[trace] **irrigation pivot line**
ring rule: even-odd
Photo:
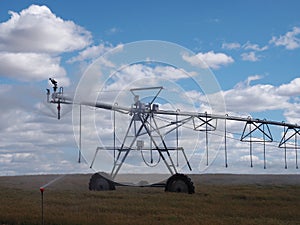
[[[93,168],[96,158],[101,150],[114,151],[114,159],[111,173],[108,175],[98,173],[93,175],[90,181],[90,189],[95,190],[114,190],[114,183],[113,181],[120,171],[128,156],[132,150],[145,151],[150,151],[151,155],[151,163],[153,162],[152,153],[157,152],[160,158],[165,165],[171,175],[165,186],[165,191],[194,193],[194,187],[189,177],[183,174],[179,174],[177,168],[178,162],[170,152],[177,151],[177,158],[180,151],[188,168],[192,170],[190,163],[183,147],[179,146],[178,137],[178,128],[188,126],[195,131],[202,131],[206,132],[205,138],[206,160],[208,166],[208,155],[209,151],[208,142],[208,132],[215,132],[217,125],[217,120],[224,120],[225,128],[224,127],[225,163],[226,167],[228,166],[227,157],[227,121],[237,121],[245,123],[240,140],[243,142],[249,142],[249,148],[250,164],[253,168],[252,155],[253,157],[252,143],[257,142],[262,142],[264,146],[264,168],[266,168],[266,142],[273,142],[273,137],[271,131],[270,126],[280,126],[284,128],[284,131],[278,147],[285,149],[286,156],[286,148],[291,148],[291,146],[286,144],[294,138],[296,143],[292,146],[295,150],[296,160],[296,167],[298,170],[297,155],[298,146],[297,141],[297,135],[300,135],[300,125],[263,119],[259,119],[209,113],[205,112],[204,113],[176,110],[165,110],[159,108],[159,104],[155,102],[164,87],[155,87],[135,88],[130,90],[133,96],[133,103],[129,107],[101,102],[94,103],[86,101],[76,102],[71,98],[65,97],[62,87],[58,88],[56,80],[49,78],[54,85],[52,95],[47,89],[47,99],[49,103],[57,104],[58,118],[60,120],[60,109],[62,104],[73,104],[83,106],[88,106],[113,111],[114,141],[113,147],[97,147],[92,161],[90,167]],[[116,142],[115,125],[116,127],[115,113],[129,114],[130,121],[120,146],[117,146]],[[165,139],[165,135],[175,132],[176,142],[176,146],[169,146]],[[153,91],[152,98],[148,97],[148,102],[143,102],[139,96],[139,91]],[[144,141],[140,138],[145,136],[149,138],[150,146],[145,146]],[[169,120],[162,124],[158,121],[162,116],[166,116]],[[259,139],[253,137],[258,132],[263,137]],[[142,156],[145,163],[147,163]]]

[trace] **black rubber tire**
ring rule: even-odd
[[[165,191],[168,192],[186,193],[191,194],[195,193],[195,188],[193,183],[190,178],[186,175],[176,173],[178,174],[175,174],[168,179],[165,187]]]
[[[111,190],[115,190],[115,187],[114,182],[107,178],[106,179],[107,175],[99,173],[94,173],[90,179],[89,184],[89,190],[98,191],[104,191]]]

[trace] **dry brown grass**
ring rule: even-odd
[[[196,182],[196,193],[192,195],[172,193],[165,193],[162,188],[117,187],[117,191],[95,192],[87,191],[88,175],[74,175],[64,177],[44,190],[44,218],[45,224],[134,224],[254,224],[299,224],[300,218],[300,185],[285,185],[229,184],[200,183]],[[38,188],[52,179],[56,176],[27,176],[23,177],[0,177],[0,224],[41,224],[41,195]]]

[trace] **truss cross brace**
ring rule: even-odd
[[[240,141],[245,142],[272,142],[273,140],[273,138],[269,127],[267,123],[259,123],[251,121],[247,121],[244,128],[243,132],[241,136]],[[260,132],[263,136],[263,139],[252,139],[254,132],[256,132],[256,131]],[[247,133],[246,129],[248,127],[249,127],[249,131]],[[267,129],[264,128],[266,127]],[[248,138],[250,139],[247,139]]]
[[[252,158],[253,154],[252,143],[255,142],[263,142],[264,167],[265,170],[266,168],[266,148],[265,143],[268,142],[272,142],[273,140],[273,138],[269,127],[267,123],[250,121],[247,121],[244,127],[244,128],[240,141],[245,142],[249,142],[250,144],[250,166],[253,167],[253,163]],[[261,133],[262,137],[260,137],[253,139],[253,135],[256,134],[255,132]],[[249,128],[247,132],[247,127]]]
[[[284,133],[278,147],[280,148],[284,147],[289,148],[288,146],[285,146],[288,142],[289,141],[294,137],[296,137],[297,134],[300,135],[300,129],[292,127],[288,127],[287,129],[284,129]],[[290,134],[288,134],[289,131],[294,131]],[[291,147],[294,148],[295,148],[295,146]],[[297,148],[299,147],[297,146],[296,146]]]
[[[211,118],[207,116],[207,113],[206,116],[202,117],[198,116],[199,117],[193,117],[193,122],[194,130],[199,131],[212,131],[216,130],[216,124],[212,124],[211,122],[217,119],[213,118]],[[196,124],[196,119],[200,120],[200,124]]]
[[[285,168],[287,168],[286,150],[287,148],[291,148],[295,149],[295,157],[296,169],[298,169],[298,148],[299,148],[297,140],[297,135],[300,135],[300,130],[299,128],[291,127],[287,127],[287,129],[284,129],[284,133],[278,147],[280,148],[284,148],[285,150]],[[288,141],[290,141],[294,136],[294,145],[292,146],[287,146]],[[294,131],[290,134],[288,134],[288,131]]]

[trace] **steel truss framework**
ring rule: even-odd
[[[58,116],[60,120],[60,104],[71,104],[84,105],[114,111],[114,147],[97,147],[91,166],[92,169],[96,156],[100,150],[110,150],[114,151],[114,161],[111,176],[114,178],[120,170],[131,150],[149,150],[152,156],[152,151],[157,151],[160,157],[171,174],[177,174],[176,164],[172,158],[170,151],[177,151],[177,163],[178,161],[178,152],[182,152],[186,163],[189,169],[192,170],[191,166],[186,155],[183,147],[178,146],[178,129],[188,123],[193,125],[193,130],[205,132],[206,147],[205,145],[207,160],[206,162],[208,166],[208,158],[209,147],[208,133],[216,130],[218,120],[224,120],[224,142],[225,166],[228,167],[227,132],[227,121],[238,121],[246,123],[239,141],[249,142],[249,146],[250,166],[253,167],[253,143],[258,142],[263,143],[264,165],[266,169],[266,142],[273,142],[270,125],[283,127],[283,134],[278,147],[284,149],[285,157],[285,168],[287,168],[287,149],[292,147],[295,151],[295,157],[296,167],[298,170],[298,149],[297,136],[300,135],[300,125],[275,121],[233,116],[204,113],[165,110],[161,110],[155,101],[163,87],[136,88],[130,90],[134,98],[134,102],[131,107],[123,107],[115,104],[80,102],[74,102],[73,99],[66,98],[63,94],[63,89],[61,88],[57,92],[57,86],[50,98],[50,91],[47,89],[47,100],[51,103],[57,104]],[[125,113],[131,116],[131,119],[121,146],[116,147],[115,122],[115,112]],[[144,103],[140,101],[137,92],[146,90],[152,90],[157,92],[149,103]],[[175,132],[177,145],[174,148],[166,145],[165,136],[172,132]],[[150,138],[151,147],[144,147],[142,142],[138,138],[146,135]],[[163,125],[158,124],[157,119],[164,115],[174,119]],[[289,142],[294,141],[293,147]]]

